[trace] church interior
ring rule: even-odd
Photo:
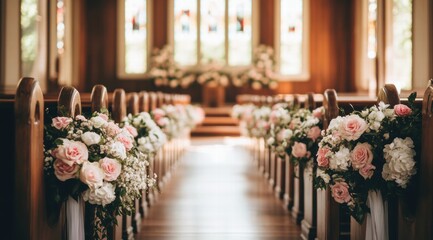
[[[3,164],[0,173],[4,193],[0,194],[0,210],[4,219],[0,228],[3,239],[110,239],[191,240],[233,239],[269,240],[288,239],[317,240],[378,240],[433,239],[433,155],[429,152],[433,142],[433,1],[428,0],[0,0],[0,109]]]

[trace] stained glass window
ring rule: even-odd
[[[215,63],[221,65],[229,65],[233,66],[244,65],[249,65],[251,61],[253,39],[252,14],[253,8],[252,4],[253,0],[173,0],[174,12],[173,35],[174,51],[175,61],[181,65],[190,65]]]
[[[229,27],[228,25],[229,33],[229,65],[247,65],[251,63],[252,29],[252,4],[251,0],[233,0],[229,2]]]
[[[304,42],[303,33],[304,29],[303,20],[303,0],[280,0],[280,50],[279,55],[280,63],[280,73],[283,75],[297,75],[302,73],[303,69],[303,40]]]
[[[391,52],[389,60],[390,61],[386,68],[391,70],[387,72],[387,82],[394,83],[398,89],[412,89],[412,0],[392,0],[392,21],[390,26],[392,30],[390,38],[391,40],[389,48]]]
[[[124,45],[125,53],[124,57],[125,61],[125,73],[130,74],[141,74],[146,72],[147,66],[147,19],[146,0],[125,0],[124,17]]]
[[[32,76],[34,65],[35,65],[38,53],[38,43],[39,39],[38,28],[37,23],[38,25],[38,0],[22,0],[21,3],[21,76]]]
[[[174,46],[174,57],[175,61],[181,63],[185,65],[195,65],[197,62],[197,0],[183,0],[179,1],[174,1],[174,20],[174,33],[175,37]]]

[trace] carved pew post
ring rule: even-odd
[[[316,237],[316,227],[317,221],[316,217],[317,209],[317,192],[314,188],[314,184],[313,173],[311,168],[305,168],[303,173],[304,177],[304,218],[301,223],[301,239],[312,240]],[[315,109],[317,104],[314,98],[314,93],[308,93],[307,96],[304,107],[309,109],[311,111]]]
[[[422,114],[423,118],[422,121],[422,143],[421,150],[422,148],[421,159],[418,168],[419,175],[417,211],[416,216],[416,220],[418,224],[416,224],[416,236],[414,239],[433,239],[433,208],[432,204],[433,200],[433,155],[430,151],[426,151],[426,148],[430,150],[433,143],[432,139],[433,133],[433,80],[430,80],[427,88],[424,94],[422,109]]]
[[[269,147],[267,143],[267,139],[264,139],[263,145],[264,144],[265,153],[264,174],[264,175],[267,181],[268,180],[270,179],[270,174],[271,156],[271,147]],[[269,97],[266,97],[266,105],[272,108],[273,104],[273,99],[271,96],[267,96]]]
[[[38,81],[32,78],[22,78],[19,83],[16,91],[14,107],[15,125],[15,166],[14,175],[15,179],[14,184],[13,224],[14,228],[6,230],[13,232],[13,239],[58,239],[65,238],[64,207],[61,208],[60,219],[51,222],[48,218],[47,213],[47,208],[45,196],[44,171],[43,134],[44,136],[44,98],[40,87]],[[8,236],[8,233],[1,234]],[[9,162],[13,159],[7,159]]]
[[[143,207],[141,205],[142,200],[140,199],[136,199],[135,201],[135,205],[134,214],[132,217],[132,225],[134,233],[136,233],[140,232],[141,228],[141,223]],[[127,112],[128,114],[132,114],[134,116],[138,114],[139,114],[139,96],[137,93],[133,92],[128,94],[127,107]],[[147,196],[148,191],[143,191],[142,196],[142,198],[146,198]],[[149,173],[149,165],[146,171],[147,176]]]
[[[113,119],[116,123],[120,123],[126,116],[127,112],[126,100],[125,91],[122,89],[115,89],[113,93],[112,111],[112,115]],[[132,217],[125,215],[120,217],[122,218],[121,224],[119,224],[114,231],[116,240],[120,238],[125,239],[129,239],[133,236]]]
[[[330,240],[339,239],[340,229],[340,208],[339,204],[335,202],[332,198],[329,187],[328,189],[322,190],[317,190],[317,239],[322,240]],[[324,120],[324,129],[326,129],[332,119],[337,117],[339,114],[338,104],[336,91],[332,89],[327,89],[324,93],[323,105],[325,109]]]
[[[285,180],[284,187],[285,185],[284,202],[284,208],[291,211],[294,205],[295,185],[295,170],[294,165],[290,160],[289,156],[286,153],[285,158]],[[293,96],[293,101],[291,107],[293,109],[299,109],[300,107],[300,102],[298,94]]]
[[[275,189],[277,180],[277,154],[274,153],[273,148],[275,147],[270,147],[270,167],[269,165],[270,170],[269,183],[271,187],[271,189]],[[274,104],[283,102],[283,100],[282,95],[278,95],[274,97],[273,102]]]
[[[158,165],[159,170],[158,179],[158,185],[160,189],[162,189],[164,185],[165,176],[166,172],[166,162],[168,157],[168,151],[170,143],[167,139],[166,145],[165,143],[162,149],[160,156],[158,160],[159,161]],[[165,103],[164,102],[164,94],[161,92],[157,92],[156,95],[156,106],[157,108],[161,108]]]
[[[291,165],[291,170],[293,167],[293,173],[291,178],[286,179],[286,186],[293,184],[293,205],[291,215],[295,219],[297,224],[300,224],[304,216],[304,167],[299,165],[296,168],[290,159],[289,156],[286,164]],[[297,102],[296,100],[297,107],[294,108],[301,108],[301,100],[299,95],[296,96]],[[286,176],[290,176],[290,173],[288,172]],[[292,181],[293,183],[289,182]],[[305,103],[304,106],[305,108]]]

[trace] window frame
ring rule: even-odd
[[[200,55],[201,55],[200,31],[201,15],[201,0],[197,0],[197,48],[196,65],[182,65],[177,63],[181,69],[189,71],[203,71],[208,68],[212,64],[202,64]],[[229,41],[228,12],[229,0],[224,0],[226,8],[225,9],[225,21],[224,25],[225,29],[225,63],[218,66],[222,66],[222,70],[232,72],[241,70],[246,68],[252,65],[252,61],[249,65],[228,65],[229,57]],[[251,21],[251,28],[252,32],[251,35],[251,59],[253,59],[254,49],[258,46],[259,32],[259,0],[251,0],[252,4]],[[174,46],[175,41],[174,38],[174,0],[168,0],[168,43],[171,46],[173,46],[173,52],[175,51]]]
[[[148,71],[150,66],[150,57],[153,44],[153,0],[146,0],[146,16],[147,20],[146,29],[146,45],[147,49],[146,54],[146,67],[144,73],[126,73],[125,68],[125,5],[125,0],[117,0],[117,65],[116,63],[117,68],[116,72],[117,74],[117,78],[121,80],[137,80],[148,79],[149,77]]]
[[[274,39],[275,61],[275,70],[277,74],[277,79],[282,82],[289,81],[310,81],[310,35],[310,0],[303,0],[303,40],[302,53],[303,57],[302,62],[302,70],[300,74],[284,75],[280,73],[280,60],[281,52],[280,48],[281,44],[281,35],[280,31],[281,23],[281,0],[276,0],[274,6]]]

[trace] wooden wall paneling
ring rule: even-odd
[[[433,155],[425,149],[430,149],[433,144],[433,101],[433,80],[430,80],[427,88],[424,94],[422,109],[422,143],[421,150],[422,148],[421,159],[418,168],[418,172],[419,176],[418,181],[418,190],[419,188],[418,197],[416,219],[417,222],[416,227],[416,235],[415,239],[433,239],[433,207],[431,203],[433,202],[433,177]]]
[[[19,82],[15,98],[14,113],[15,119],[15,160],[14,181],[9,180],[9,184],[14,183],[14,190],[12,195],[14,196],[13,209],[13,228],[14,235],[13,239],[59,239],[65,237],[65,223],[64,218],[65,214],[63,205],[53,216],[53,221],[49,221],[47,214],[49,207],[45,198],[44,167],[43,139],[44,133],[44,100],[42,92],[38,82],[32,78],[22,78]],[[12,229],[8,229],[7,232],[1,233],[7,235]]]
[[[317,190],[317,240],[330,240],[339,239],[340,231],[340,208],[339,204],[335,202],[332,198],[329,187],[328,189],[322,190]],[[325,109],[324,120],[324,129],[328,129],[327,128],[331,120],[339,115],[337,96],[336,91],[332,89],[329,89],[324,92],[324,96],[323,105]]]

